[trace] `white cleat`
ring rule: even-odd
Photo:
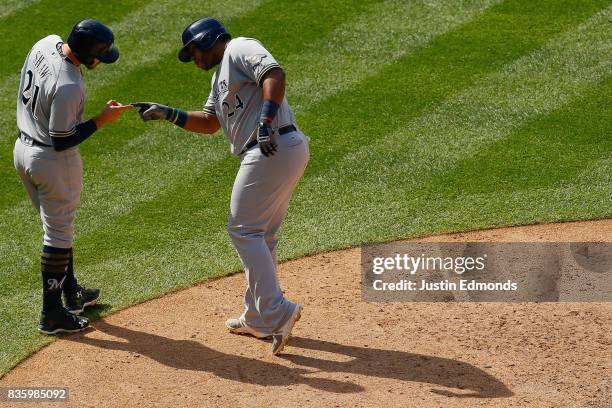
[[[293,328],[295,324],[301,317],[302,306],[297,305],[293,313],[289,319],[281,328],[278,332],[273,333],[272,352],[275,356],[282,352],[290,337]]]
[[[225,324],[231,333],[238,334],[250,335],[259,339],[269,338],[271,335],[260,332],[244,323],[238,318],[231,318],[226,320]]]

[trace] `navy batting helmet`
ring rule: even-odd
[[[93,19],[87,19],[79,22],[74,26],[68,37],[67,41],[70,48],[80,62],[90,66],[96,58],[105,63],[114,63],[119,57],[119,51],[114,45],[114,36],[110,28],[98,21]]]
[[[191,44],[194,44],[198,48],[203,51],[210,49],[220,37],[231,38],[231,36],[221,22],[213,18],[203,18],[192,23],[182,32],[182,39],[183,47],[179,52],[178,57],[181,62],[188,62],[192,60],[192,51]]]

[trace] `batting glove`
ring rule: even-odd
[[[175,109],[158,103],[150,102],[138,102],[130,104],[138,108],[139,108],[139,114],[143,121],[156,120],[163,119],[170,120],[171,116],[172,116]]]
[[[267,157],[274,154],[277,150],[277,145],[274,141],[274,131],[270,123],[266,122],[258,122],[258,131],[257,140],[260,149],[263,154]]]

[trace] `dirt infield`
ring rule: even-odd
[[[224,327],[225,318],[239,314],[244,283],[242,274],[215,280],[139,305],[93,323],[95,330],[62,338],[26,360],[0,380],[0,387],[64,386],[70,388],[70,403],[51,406],[239,406],[280,407],[313,406],[329,407],[412,406],[429,407],[482,406],[605,407],[612,397],[612,364],[609,351],[612,343],[612,304],[604,303],[368,303],[360,300],[360,249],[350,249],[291,261],[280,266],[281,283],[289,296],[306,307],[283,356],[271,356],[269,341],[229,334]],[[455,234],[424,239],[430,241],[612,241],[612,220],[544,225]]]

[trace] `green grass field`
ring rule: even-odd
[[[20,68],[31,44],[51,32],[65,37],[76,20],[93,16],[111,25],[122,54],[118,63],[85,73],[89,99],[85,116],[91,117],[111,98],[124,102],[153,100],[191,110],[200,109],[208,94],[211,74],[176,59],[183,26],[207,14],[221,18],[234,35],[259,38],[283,65],[288,76],[287,94],[301,128],[311,137],[311,162],[294,198],[280,238],[281,260],[348,246],[451,231],[553,221],[604,218],[612,216],[612,2],[608,0],[338,1],[266,1],[248,0],[199,2],[111,0],[103,2],[9,0],[0,14],[0,60],[0,220],[0,375],[51,339],[35,332],[41,299],[39,260],[41,225],[11,164],[15,134],[15,102]],[[75,268],[81,282],[103,288],[103,303],[88,314],[98,317],[206,279],[241,269],[225,228],[231,186],[238,164],[222,134],[210,137],[187,133],[166,123],[144,124],[130,111],[116,123],[104,128],[80,147],[86,172],[75,245]]]

